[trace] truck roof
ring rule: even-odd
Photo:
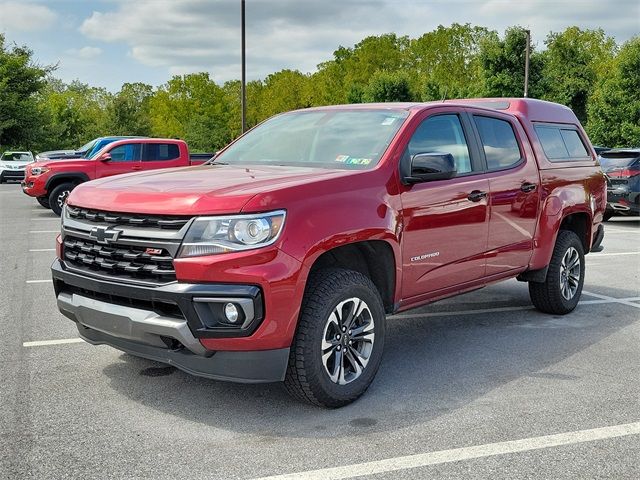
[[[469,106],[502,111],[513,114],[519,114],[533,122],[540,122],[551,121],[559,123],[576,123],[576,118],[571,109],[561,104],[530,98],[471,98],[469,99],[453,99],[442,101],[420,102],[399,102],[377,103],[349,104],[315,107],[304,110],[356,109],[390,109],[415,110],[443,104],[464,107]]]

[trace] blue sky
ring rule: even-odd
[[[8,41],[28,45],[41,64],[58,64],[56,76],[67,82],[75,79],[116,92],[124,82],[140,81],[156,86],[166,82],[172,75],[207,70],[218,82],[240,77],[239,0],[0,0],[0,32],[4,32]],[[440,24],[448,25],[454,22],[485,26],[503,32],[506,27],[516,24],[531,28],[534,42],[542,49],[547,34],[575,24],[583,28],[602,28],[620,44],[640,32],[640,2],[633,0],[586,1],[582,0],[421,0],[330,0],[314,1],[292,0],[247,0],[248,50],[247,72],[250,79],[262,78],[271,72],[286,68],[313,71],[318,63],[328,60],[339,45],[350,46],[366,36],[391,32],[416,37]]]

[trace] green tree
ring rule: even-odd
[[[490,97],[523,97],[525,65],[526,37],[524,28],[518,27],[508,28],[503,39],[491,36],[482,40],[480,44],[480,59],[483,71],[484,95]],[[543,56],[532,47],[530,58],[529,81],[529,97],[540,98],[544,92],[544,87],[542,80]]]
[[[368,84],[363,91],[362,98],[363,102],[400,102],[413,100],[413,96],[411,92],[410,81],[408,73],[404,72],[397,72],[377,71],[371,78]]]
[[[622,46],[616,58],[610,71],[600,77],[588,103],[588,119],[587,130],[593,143],[614,147],[640,147],[640,36],[636,36]]]
[[[30,149],[41,140],[43,133],[43,126],[39,113],[37,94],[44,89],[46,75],[54,70],[54,67],[43,67],[35,64],[32,59],[33,52],[24,46],[7,46],[4,35],[0,33],[0,147],[13,147]]]
[[[75,80],[67,85],[59,80],[50,78],[45,88],[39,96],[40,112],[40,118],[47,131],[39,145],[39,150],[48,149],[76,148],[94,138],[106,135],[108,131],[106,121],[108,106],[111,100],[111,95],[105,89],[93,87]]]
[[[560,33],[550,33],[545,41],[547,48],[543,54],[545,59],[543,73],[546,89],[542,98],[569,106],[583,123],[587,121],[587,105],[598,77],[606,74],[615,56],[617,47],[613,38],[607,37],[602,29],[596,30],[582,30],[576,26],[568,28]]]
[[[114,95],[107,108],[107,116],[106,123],[109,134],[116,135],[137,135],[146,136],[150,135],[151,129],[149,101],[153,93],[153,87],[143,83],[125,83],[117,94]]]
[[[309,76],[305,75],[298,71],[288,70],[281,70],[281,71],[268,75],[265,80],[261,92],[259,105],[260,119],[264,119],[275,114],[295,109],[310,107],[313,103],[313,93],[311,87]]]
[[[426,33],[417,39],[411,40],[409,52],[411,68],[415,71],[413,88],[422,92],[422,101],[439,100],[443,98],[461,98],[478,96],[482,94],[482,65],[479,54],[481,41],[498,41],[497,33],[482,27],[475,27],[468,24],[463,25],[455,23],[448,27],[440,25],[435,30]]]
[[[182,138],[188,143],[192,151],[203,151],[212,152],[219,149],[231,140],[228,125],[229,107],[225,100],[225,95],[223,89],[211,80],[208,73],[196,73],[182,76],[175,76],[166,84],[158,88],[156,92],[149,100],[151,130],[152,136],[175,138]]]

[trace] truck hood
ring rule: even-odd
[[[281,189],[305,185],[323,179],[336,178],[351,175],[352,171],[297,167],[272,166],[246,167],[216,164],[136,173],[101,179],[81,184],[73,190],[68,200],[70,205],[100,210],[128,213],[164,214],[173,215],[237,214],[256,195]]]

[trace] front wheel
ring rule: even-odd
[[[46,197],[36,197],[37,202],[43,207],[48,209],[50,208],[50,204],[48,198]]]
[[[582,242],[574,232],[566,230],[561,230],[558,235],[545,281],[541,283],[529,282],[529,289],[530,297],[535,307],[542,312],[554,314],[566,314],[572,311],[577,306],[583,288],[585,269],[585,260]]]
[[[340,407],[351,403],[364,393],[374,378],[381,361],[385,336],[385,314],[381,298],[375,286],[368,277],[356,272],[342,269],[325,269],[311,275],[305,294],[298,326],[291,350],[285,385],[290,394],[298,399],[315,405],[332,408]]]
[[[63,183],[54,188],[49,196],[49,202],[51,210],[57,215],[60,216],[64,205],[66,201],[68,196],[75,186],[74,184],[70,183]]]

